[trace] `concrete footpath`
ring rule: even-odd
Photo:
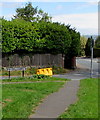
[[[66,83],[65,84],[63,88],[62,88],[57,92],[53,93],[46,98],[37,108],[34,114],[29,117],[32,118],[53,118],[50,120],[54,120],[65,111],[65,109],[69,107],[70,105],[75,103],[77,100],[77,92],[79,88],[79,84],[80,82],[79,80],[75,80],[73,81],[69,81]]]

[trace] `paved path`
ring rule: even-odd
[[[66,108],[67,108],[72,104],[74,104],[77,100],[77,92],[79,88],[79,84],[81,79],[89,78],[90,76],[90,70],[84,66],[82,64],[81,66],[78,65],[76,65],[80,67],[76,70],[69,73],[57,75],[53,75],[53,77],[67,78],[72,80],[73,81],[68,81],[63,88],[62,88],[57,92],[50,95],[38,106],[34,114],[29,117],[31,118],[52,118],[52,120],[56,120],[56,118],[64,112]],[[97,77],[98,74],[94,74],[93,77]]]
[[[76,80],[77,81],[73,80],[75,81],[68,81],[64,86],[64,87],[59,90],[59,91],[52,94],[47,97],[37,108],[35,112],[35,114],[31,115],[30,118],[56,118],[65,111],[65,109],[69,107],[69,105],[75,103],[77,100],[77,89],[78,91],[80,81]]]

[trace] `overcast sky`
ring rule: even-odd
[[[98,34],[98,1],[94,0],[95,1],[91,0],[70,0],[70,3],[69,0],[62,0],[62,3],[61,0],[33,0],[36,2],[33,2],[30,0],[31,1],[33,6],[34,7],[38,6],[38,8],[40,8],[46,12],[51,16],[52,16],[52,21],[55,22],[59,22],[67,24],[65,25],[69,24],[72,26],[70,27],[75,27],[77,31],[78,31],[82,34],[80,35],[93,35]],[[9,20],[12,16],[16,14],[16,8],[17,8],[25,6],[26,2],[29,1],[29,0],[1,0],[0,5],[1,10],[0,16],[4,16],[5,18]]]

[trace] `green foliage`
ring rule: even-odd
[[[80,33],[78,32],[75,31],[77,30],[69,28],[71,39],[71,44],[68,50],[68,56],[72,57],[75,56],[79,55],[81,48],[80,35]]]
[[[61,67],[59,67],[53,66],[53,74],[60,74],[68,72],[67,71],[67,70]]]
[[[30,75],[36,74],[37,68],[35,68],[29,67],[31,68],[27,68],[27,71],[26,69],[25,74]]]
[[[3,20],[2,21],[2,27],[3,25],[2,34],[2,52],[6,54],[7,53],[20,53],[20,54],[28,52],[37,53],[51,53],[56,54],[60,53],[69,55],[70,56],[77,56],[79,53],[81,48],[80,37],[80,33],[76,32],[76,30],[71,28],[70,27],[63,24],[57,23],[46,22],[42,21],[38,23],[36,22],[30,22],[20,19],[15,19],[11,21]]]
[[[94,48],[93,51],[94,52],[93,57],[100,57],[100,48]]]
[[[87,38],[85,36],[81,36],[80,39],[81,44],[81,48],[80,55],[84,56],[85,54],[85,47],[87,42]]]
[[[35,50],[36,47],[37,49],[36,43],[37,45],[37,41],[39,37],[39,36],[36,31],[36,28],[32,26],[33,25],[29,22],[27,22],[23,20],[16,20],[18,19],[11,21],[7,21],[3,20],[2,23],[3,28],[2,31],[2,51],[5,53],[12,52],[20,50],[20,51],[22,50],[31,51]]]
[[[38,7],[33,7],[31,2],[30,2],[26,4],[25,7],[16,9],[17,14],[14,17],[16,18],[11,20],[13,21],[8,21],[3,18],[2,21],[2,52],[6,54],[9,53],[20,53],[20,54],[28,52],[37,53],[50,53],[57,54],[59,53],[66,54],[72,57],[73,56],[77,56],[80,52],[81,47],[80,38],[80,33],[76,32],[76,30],[71,28],[70,29],[70,25],[66,25],[58,23],[52,23],[51,21],[51,17],[41,9],[38,10]]]
[[[2,19],[4,18],[0,18],[0,54],[2,51]]]
[[[45,79],[51,77],[46,75],[41,74],[39,75],[33,75],[32,78],[39,79]]]
[[[81,36],[80,38],[81,42],[81,47],[84,48],[85,48],[87,42],[87,38],[85,36]]]
[[[37,12],[37,7],[35,8],[33,8],[31,3],[27,3],[29,4],[26,4],[26,6],[22,8],[18,8],[16,9],[17,15],[13,16],[16,18],[23,19],[23,20],[31,22],[32,21],[36,18],[34,17],[33,17]]]
[[[51,77],[46,75],[32,75],[34,76],[26,77],[18,77],[7,79],[5,79],[1,82],[5,82],[3,83],[8,82],[33,82],[42,81],[40,82],[44,81],[46,82],[49,81],[56,81],[54,82],[59,81],[65,82],[63,81],[68,81],[68,79],[63,78]],[[37,77],[39,76],[39,78]]]
[[[16,11],[17,14],[14,16],[16,20],[17,19],[22,19],[26,21],[32,22],[36,22],[45,21],[46,22],[51,21],[51,17],[47,14],[49,13],[45,13],[43,10],[39,9],[38,11],[38,7],[33,8],[35,7],[33,7],[31,2],[27,3],[26,3],[25,7],[21,8],[17,8]]]
[[[39,10],[38,11],[36,22],[43,22],[41,21],[47,22],[51,22],[52,17],[47,14],[49,13],[46,13],[41,9]]]
[[[95,46],[96,48],[100,48],[100,36],[98,36],[95,42]]]
[[[2,52],[6,52],[5,53],[13,51],[16,47],[16,42],[14,38],[14,28],[12,22],[4,20],[2,20]]]
[[[63,25],[55,23],[48,23],[43,22],[39,23],[39,28],[40,38],[44,39],[45,41],[45,46],[46,46],[44,50],[46,50],[43,52],[48,51],[50,53],[56,53],[54,54],[61,53],[65,53],[65,54],[67,53],[71,43],[71,38],[68,30],[65,25]]]
[[[91,54],[91,38],[88,38],[85,48],[85,54],[86,56],[90,56]]]

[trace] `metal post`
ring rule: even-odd
[[[90,74],[90,78],[92,78],[93,72],[93,52],[94,40],[92,39],[92,35],[91,37],[91,63]]]
[[[9,80],[10,78],[10,70],[8,71],[9,73]]]
[[[93,47],[91,47],[91,66],[90,71],[91,69],[90,74],[90,78],[92,78],[93,70],[93,62],[92,64],[93,60]]]
[[[22,77],[24,77],[24,70],[22,70]]]

